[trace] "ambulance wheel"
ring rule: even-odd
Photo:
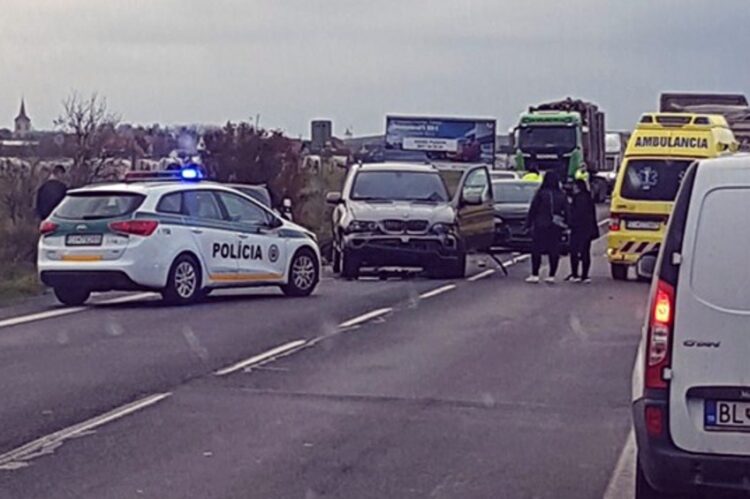
[[[615,264],[610,264],[612,278],[615,280],[623,281],[627,280],[628,276],[628,266],[621,264]]]
[[[341,253],[341,276],[346,279],[355,279],[359,276],[359,272],[360,264],[359,260],[351,254],[351,252],[344,249]]]
[[[81,305],[87,301],[91,294],[90,290],[82,288],[54,287],[53,291],[58,301],[67,306],[76,306]]]
[[[302,248],[295,253],[290,265],[288,283],[280,287],[285,295],[297,297],[306,296],[310,295],[317,285],[319,281],[319,267],[315,253],[307,248]]]
[[[200,266],[194,257],[187,255],[181,255],[173,262],[169,275],[167,285],[161,292],[163,298],[166,303],[174,305],[183,305],[191,303],[199,299],[203,294],[201,290],[201,271]]]

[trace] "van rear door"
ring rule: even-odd
[[[698,169],[685,229],[675,306],[669,417],[670,433],[675,444],[686,451],[719,454],[750,455],[750,263],[747,252],[750,245],[750,227],[747,217],[750,212],[750,169],[713,169],[711,164]],[[675,258],[665,254],[664,258]]]

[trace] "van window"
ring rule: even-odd
[[[685,172],[693,161],[692,159],[632,159],[627,162],[620,194],[624,199],[648,201],[674,201]]]
[[[696,296],[713,306],[736,311],[750,311],[750,267],[747,263],[747,249],[750,245],[750,227],[747,222],[747,215],[750,211],[750,188],[725,188],[712,191],[704,198],[699,217],[693,260],[691,268],[691,285]]]

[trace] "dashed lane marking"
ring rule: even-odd
[[[419,299],[425,299],[433,297],[452,290],[456,288],[456,284],[450,284],[425,292],[419,295]]]
[[[14,470],[28,466],[31,460],[41,456],[51,454],[67,440],[91,431],[103,425],[160,402],[170,396],[172,392],[165,392],[151,395],[120,407],[101,415],[37,439],[0,455],[0,470]]]
[[[224,376],[260,364],[292,352],[304,346],[307,342],[301,339],[299,340],[295,340],[274,348],[263,353],[254,356],[222,369],[215,371],[215,376]]]
[[[603,499],[633,499],[635,492],[636,445],[633,431],[631,430],[616,465],[605,492]]]
[[[482,279],[491,275],[497,272],[493,269],[488,269],[486,270],[481,272],[477,274],[471,276],[466,279],[467,281],[472,282]]]
[[[394,309],[390,307],[375,310],[361,315],[346,321],[342,323],[337,326],[341,329],[352,327],[389,313]]]

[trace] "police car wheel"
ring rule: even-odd
[[[56,297],[63,305],[74,306],[81,305],[87,301],[90,296],[90,290],[79,288],[55,287],[53,290]]]
[[[162,292],[162,296],[167,303],[174,304],[187,304],[195,301],[202,296],[201,289],[201,275],[200,266],[194,258],[188,255],[182,255],[176,259],[171,268],[167,285]]]
[[[319,280],[317,259],[314,253],[310,249],[302,248],[294,256],[290,264],[288,283],[282,286],[282,291],[288,296],[308,296],[315,288]]]

